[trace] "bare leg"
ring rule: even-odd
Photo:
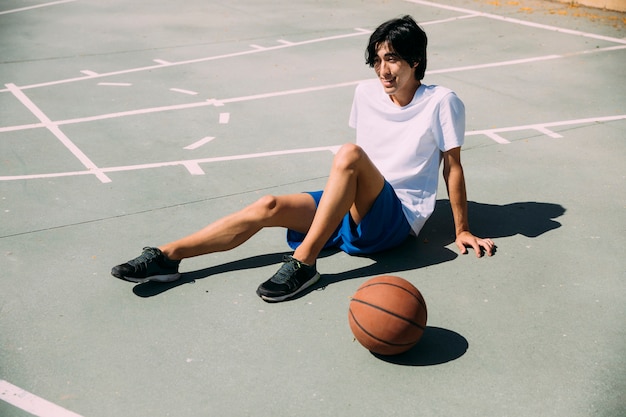
[[[237,212],[227,216],[186,237],[159,247],[168,258],[176,260],[232,249],[242,244],[263,228],[276,226],[285,227],[304,233],[308,231],[316,211],[316,206],[314,200],[309,194],[302,193],[282,196],[264,196],[254,203]]]
[[[293,255],[297,260],[310,265],[314,264],[323,247],[344,216],[349,211],[354,221],[358,224],[369,210],[384,186],[384,178],[363,150],[354,144],[348,144],[341,147],[334,159],[330,174],[321,200],[309,229],[302,243],[296,250]]]
[[[346,213],[350,211],[353,220],[358,224],[371,207],[384,185],[384,178],[361,148],[353,144],[348,144],[341,147],[334,159],[330,174],[319,207],[316,208],[313,198],[305,193],[280,196],[266,196],[242,210],[227,216],[186,237],[159,247],[169,259],[176,260],[232,249],[247,241],[264,227],[285,227],[306,234],[305,239],[294,253],[294,258],[306,264],[314,264],[321,250]]]

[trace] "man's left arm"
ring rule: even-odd
[[[454,219],[456,238],[455,242],[462,254],[466,254],[469,247],[473,248],[478,257],[482,257],[483,251],[490,256],[495,252],[495,243],[490,239],[484,239],[474,236],[470,231],[468,217],[468,208],[464,175],[461,163],[461,147],[456,147],[443,153],[443,161],[444,165],[443,174],[447,189]]]

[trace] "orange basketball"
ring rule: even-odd
[[[406,351],[416,345],[425,330],[427,318],[427,310],[425,302],[421,294],[417,288],[405,279],[394,276],[380,276],[371,279],[362,284],[353,296],[350,302],[348,317],[350,327],[356,339],[367,349],[374,353],[385,355],[395,355]]]

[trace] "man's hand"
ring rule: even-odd
[[[475,252],[477,257],[482,257],[483,253],[485,253],[489,256],[492,256],[496,250],[496,246],[491,239],[485,239],[479,238],[475,236],[468,231],[459,233],[456,238],[456,243],[459,249],[462,254],[467,254],[469,247],[473,248]]]

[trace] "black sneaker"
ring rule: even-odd
[[[259,286],[256,293],[265,301],[277,302],[285,300],[297,294],[312,285],[319,280],[320,275],[317,271],[315,266],[310,266],[300,262],[291,256],[287,255],[282,259],[284,263],[274,276]]]
[[[141,283],[149,281],[164,282],[171,282],[181,277],[178,268],[180,261],[174,261],[167,258],[158,248],[148,247],[144,247],[142,255],[126,263],[112,267],[111,274],[116,277],[131,282]]]

